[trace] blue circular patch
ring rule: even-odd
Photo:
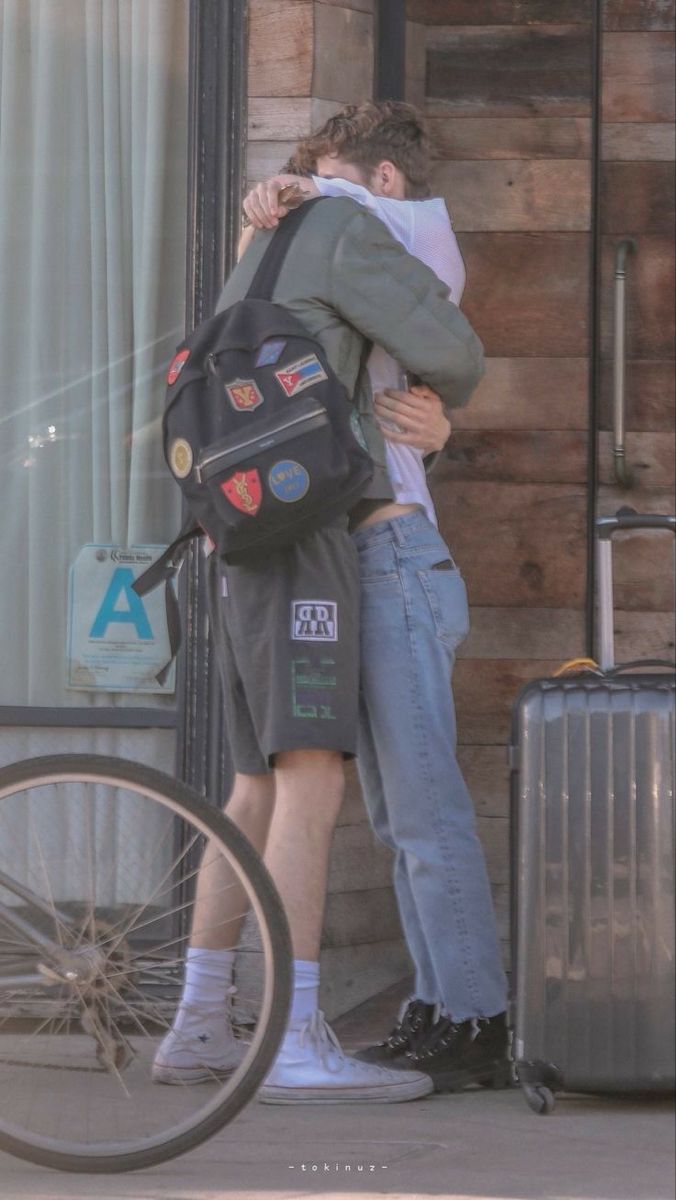
[[[300,464],[293,460],[281,460],[273,465],[268,476],[269,487],[276,498],[285,503],[295,503],[304,497],[309,489],[310,479],[308,471]]]

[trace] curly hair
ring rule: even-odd
[[[390,100],[348,105],[328,119],[321,128],[300,141],[293,157],[296,173],[303,174],[314,172],[318,158],[335,155],[362,169],[366,182],[381,161],[388,160],[401,170],[405,178],[407,196],[411,198],[423,198],[430,195],[429,177],[430,173],[431,143],[423,118],[414,106],[401,101]]]

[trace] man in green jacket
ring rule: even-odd
[[[212,556],[209,581],[212,622],[223,672],[228,735],[236,774],[227,812],[264,857],[285,906],[292,934],[295,986],[289,1027],[277,1059],[260,1096],[270,1102],[398,1101],[416,1098],[433,1090],[428,1076],[357,1061],[342,1054],[316,1007],[319,951],[330,845],[344,793],[343,759],[356,754],[359,659],[359,589],[357,555],[343,518],[253,567],[227,567]],[[374,418],[371,393],[364,367],[365,343],[377,343],[434,390],[449,408],[465,404],[483,372],[482,346],[465,318],[447,298],[447,288],[427,267],[407,253],[378,219],[347,197],[318,201],[307,215],[286,256],[273,297],[291,311],[322,344],[332,366],[354,400],[364,438],[374,462],[374,473],[364,498],[378,503],[392,498],[382,436]],[[222,900],[199,893],[194,928],[209,931],[193,937],[188,955],[187,984],[182,1006],[155,1059],[154,1078],[162,1082],[194,1082],[237,1063],[241,1050],[214,1004],[201,1012],[189,1003],[193,978],[203,998],[210,969],[222,982],[234,959],[233,921],[228,923]],[[217,308],[224,309],[245,295],[273,232],[259,233],[227,282]]]

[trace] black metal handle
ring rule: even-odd
[[[676,533],[676,516],[657,514],[639,514],[633,509],[625,507],[619,509],[615,516],[602,517],[597,519],[596,523],[598,539],[609,540],[618,531],[628,529],[659,529]]]

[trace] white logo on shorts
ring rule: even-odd
[[[337,641],[337,605],[332,602],[319,600],[292,601],[291,612],[291,640],[312,641]]]

